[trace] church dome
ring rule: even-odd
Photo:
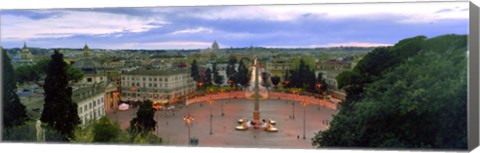
[[[102,70],[102,65],[99,63],[91,59],[81,59],[73,64],[72,66],[79,69],[85,74],[94,74]]]
[[[89,54],[90,50],[86,43],[83,49],[84,54],[84,58],[74,63],[72,66],[79,69],[85,74],[95,74],[102,70],[103,68],[101,64],[89,58]]]

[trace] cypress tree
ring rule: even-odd
[[[19,98],[16,93],[17,89],[14,71],[12,66],[11,61],[7,54],[5,50],[2,49],[3,55],[2,59],[3,69],[3,78],[2,76],[3,86],[2,93],[3,97],[2,101],[3,105],[3,124],[4,128],[9,128],[15,125],[23,125],[28,118],[26,111],[26,107],[21,103]]]
[[[243,63],[243,59],[241,59],[239,63],[238,72],[236,76],[236,80],[237,80],[236,82],[241,84],[243,86],[247,86],[248,84],[248,79],[249,81],[248,74],[248,70],[244,64]]]
[[[218,85],[221,85],[223,82],[223,77],[219,75],[218,68],[217,70],[216,63],[213,63],[212,70],[213,78],[213,82]]]
[[[72,97],[72,88],[68,84],[67,65],[64,61],[63,56],[58,50],[55,50],[53,55],[51,56],[52,60],[48,64],[47,75],[45,79],[45,84],[44,89],[45,93],[44,104],[44,109],[41,116],[41,121],[45,123],[50,127],[57,131],[63,136],[65,141],[73,137],[73,132],[77,125],[80,124],[80,120],[78,116],[77,108],[77,104],[73,102]]]
[[[206,87],[209,86],[213,85],[212,84],[212,72],[210,68],[207,68],[205,72],[205,81],[204,83]]]
[[[193,80],[198,82],[200,77],[199,75],[198,66],[198,65],[196,61],[197,60],[193,60],[191,67],[191,76],[193,79]]]

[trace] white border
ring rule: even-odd
[[[195,6],[218,5],[247,5],[270,4],[300,4],[323,3],[343,3],[388,2],[430,2],[427,0],[341,0],[285,0],[281,1],[273,0],[261,0],[223,1],[219,2],[215,0],[184,0],[172,2],[170,1],[146,0],[0,0],[0,9],[36,9],[59,8],[88,8],[111,7],[141,7],[164,6]],[[166,153],[179,151],[184,152],[193,152],[198,153],[207,152],[211,153],[240,152],[273,152],[277,153],[292,152],[321,152],[323,153],[354,152],[428,152],[426,151],[411,151],[413,150],[398,151],[346,150],[329,150],[323,149],[319,150],[277,149],[267,149],[227,148],[204,148],[168,147],[146,146],[122,145],[89,145],[67,144],[38,144],[6,143],[0,143],[0,148],[1,152],[42,152],[46,151],[51,152],[67,152],[71,153],[78,152],[84,153],[93,152],[129,153],[140,152],[147,152],[149,153],[162,152]],[[475,4],[480,5],[480,0],[470,0]],[[479,147],[472,152],[480,152]],[[436,1],[453,1],[451,0],[433,0]]]

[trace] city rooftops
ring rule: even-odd
[[[163,70],[153,69],[149,70],[143,69],[139,69],[141,70],[133,70],[129,72],[124,73],[124,75],[169,75],[184,74],[188,74],[188,69],[173,69]]]

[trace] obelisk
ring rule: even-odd
[[[260,119],[259,104],[259,79],[258,72],[259,67],[257,62],[257,58],[255,57],[254,56],[255,73],[255,100],[253,116],[253,120],[256,125],[260,123]]]

